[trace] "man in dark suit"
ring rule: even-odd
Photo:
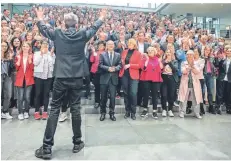
[[[43,145],[35,151],[35,156],[39,158],[46,159],[51,159],[52,153],[52,147],[54,144],[54,135],[56,130],[61,104],[62,104],[65,92],[68,91],[69,99],[69,105],[72,116],[73,141],[74,146],[73,149],[73,154],[78,152],[84,147],[84,143],[81,140],[82,135],[81,131],[80,94],[82,89],[83,83],[83,77],[89,76],[89,71],[87,61],[84,53],[84,49],[85,45],[95,34],[99,28],[103,23],[103,21],[106,16],[107,12],[106,10],[102,10],[99,18],[92,27],[87,30],[82,30],[76,31],[77,26],[78,22],[78,18],[75,14],[71,13],[64,15],[64,20],[66,29],[64,32],[60,29],[53,30],[53,29],[45,25],[44,20],[43,22],[44,10],[40,7],[37,9],[36,7],[36,14],[39,21],[37,23],[39,30],[41,34],[54,42],[56,49],[56,57],[54,74],[55,78],[54,82],[50,114],[47,123],[43,141]]]
[[[145,42],[144,43],[145,37],[145,33],[141,31],[139,31],[138,34],[138,39],[137,43],[138,51],[142,54],[147,53],[147,50],[150,45],[149,43]],[[143,106],[143,81],[139,81],[138,87],[137,100],[137,105],[142,106]],[[141,73],[141,70],[140,71]]]
[[[101,121],[105,120],[106,110],[106,105],[108,96],[107,94],[109,88],[110,96],[110,103],[109,107],[110,111],[109,112],[110,118],[112,121],[116,121],[116,119],[114,115],[115,103],[116,91],[116,87],[118,83],[119,76],[119,72],[122,66],[121,57],[119,53],[114,52],[114,48],[115,46],[113,41],[109,40],[107,43],[107,52],[104,53],[100,55],[99,69],[101,70],[100,82],[101,88],[101,114],[100,121]]]

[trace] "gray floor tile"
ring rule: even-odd
[[[139,135],[145,140],[147,144],[166,143],[174,143],[185,142],[194,141],[198,141],[198,139],[196,137],[180,128],[176,125],[170,124],[158,124],[154,125],[133,125],[134,128]]]
[[[84,154],[84,158],[88,160],[148,160],[146,159],[153,160],[157,160],[159,159],[155,153],[146,145],[141,144],[139,145],[116,145],[92,147],[85,149]],[[74,159],[74,156],[70,157],[72,158],[73,157]]]
[[[143,139],[139,136],[137,134],[133,129],[132,127],[121,127],[115,126],[117,127],[87,127],[86,130],[85,136],[86,136],[85,140],[86,142],[86,146],[97,146],[116,145],[120,145],[139,144],[143,144],[145,143]]]

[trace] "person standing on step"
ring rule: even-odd
[[[4,119],[10,119],[14,118],[9,114],[9,111],[10,103],[13,91],[12,81],[13,81],[14,63],[14,56],[13,51],[10,51],[10,48],[8,43],[6,42],[2,42],[1,45],[1,84],[2,88],[1,91],[3,94],[3,109],[1,114],[1,118]]]
[[[48,117],[48,113],[47,113],[49,102],[49,94],[52,83],[53,73],[54,66],[55,60],[55,55],[49,52],[48,47],[49,49],[48,43],[47,41],[43,41],[41,44],[41,49],[39,52],[35,52],[34,57],[34,67],[35,87],[35,111],[34,116],[35,120],[40,120],[41,118],[45,121]],[[39,113],[41,96],[43,99],[44,110],[43,112],[41,117],[40,115],[40,111]]]
[[[173,111],[174,101],[175,100],[174,97],[176,85],[177,82],[178,84],[179,79],[177,71],[178,71],[178,63],[175,57],[174,53],[171,52],[168,48],[163,56],[163,62],[162,60],[163,67],[162,76],[163,82],[161,85],[161,97],[162,113],[162,117],[166,117],[168,113],[169,118],[170,117],[174,117]],[[167,101],[168,103],[168,111],[167,108]]]
[[[109,112],[110,118],[112,121],[116,121],[116,117],[114,116],[116,91],[116,88],[118,84],[119,76],[119,72],[121,68],[122,64],[121,63],[121,58],[120,53],[114,52],[114,48],[115,46],[113,41],[109,40],[107,43],[106,47],[107,51],[101,54],[100,57],[99,68],[101,75],[100,74],[101,98],[101,104],[100,108],[101,110],[101,114],[100,121],[104,121],[105,120],[106,110],[106,105],[108,97],[108,89],[110,93],[110,99]]]
[[[185,61],[183,62],[181,67],[182,75],[179,89],[179,93],[178,98],[180,102],[179,111],[179,116],[183,119],[186,112],[187,101],[192,101],[192,106],[194,110],[195,117],[196,117],[201,120],[199,104],[202,102],[202,93],[200,81],[198,77],[199,72],[200,74],[200,69],[196,65],[194,61],[194,51],[190,50],[187,53],[187,61]]]
[[[93,82],[95,89],[94,88],[95,92],[95,103],[94,108],[96,108],[100,107],[101,96],[100,95],[100,79],[99,62],[100,56],[104,51],[105,53],[105,49],[106,45],[105,41],[99,41],[97,45],[98,48],[96,52],[94,48],[92,45],[91,52],[90,61],[92,64],[91,68],[91,72],[93,75]]]
[[[160,57],[159,59],[157,56],[157,50],[153,47],[149,47],[147,51],[148,51],[148,55],[147,53],[146,58],[143,59],[141,65],[142,72],[141,73],[140,80],[143,81],[143,85],[144,105],[144,109],[142,113],[141,112],[141,117],[147,117],[148,115],[148,104],[150,93],[151,90],[152,101],[153,109],[152,117],[155,119],[159,118],[158,117],[157,113],[158,93],[160,89],[161,82],[163,82],[161,75],[161,71],[163,67],[162,61]]]
[[[125,119],[131,116],[131,119],[136,120],[136,115],[135,117],[136,112],[137,100],[137,94],[138,86],[140,75],[139,71],[141,63],[141,58],[142,58],[141,54],[137,49],[137,43],[135,39],[129,39],[128,42],[128,49],[123,51],[121,55],[122,65],[122,67],[119,74],[119,77],[121,77],[122,84],[122,88],[124,93],[124,99],[125,109],[126,111],[124,117]]]
[[[88,76],[89,72],[88,66],[84,52],[84,48],[86,43],[95,35],[97,31],[103,23],[105,18],[107,14],[107,10],[103,9],[100,13],[100,17],[93,25],[93,26],[87,29],[81,29],[77,31],[78,23],[78,18],[74,13],[69,13],[64,15],[64,19],[66,30],[56,29],[55,30],[46,25],[44,21],[43,21],[45,9],[40,7],[35,9],[38,21],[37,25],[42,35],[54,42],[56,49],[56,57],[54,74],[55,80],[54,80],[52,97],[51,108],[47,123],[43,141],[43,145],[35,151],[35,157],[43,159],[51,159],[52,155],[52,147],[54,144],[54,137],[57,125],[59,115],[65,92],[68,90],[69,98],[69,104],[70,110],[72,114],[72,129],[74,134],[72,138],[74,146],[72,150],[73,153],[77,153],[84,148],[84,142],[80,139],[82,138],[81,125],[82,120],[81,117],[80,104],[81,100],[80,95],[83,85],[83,77]]]
[[[17,95],[18,93],[17,100],[17,104],[19,113],[18,118],[20,120],[28,119],[29,117],[29,107],[31,94],[32,88],[33,83],[34,85],[34,70],[33,57],[31,44],[27,42],[23,42],[22,46],[22,50],[20,54],[19,52],[15,59],[15,67],[17,72],[16,74],[15,85],[17,88]],[[23,108],[25,109],[23,112]]]

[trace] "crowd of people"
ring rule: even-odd
[[[196,118],[200,119],[205,113],[205,103],[209,105],[209,113],[216,114],[221,114],[221,105],[225,105],[227,114],[231,114],[231,44],[226,43],[224,38],[220,37],[218,38],[211,34],[206,30],[194,26],[193,22],[187,20],[179,22],[167,16],[160,17],[157,13],[131,12],[120,10],[116,10],[110,9],[106,19],[93,38],[85,44],[85,51],[86,61],[91,74],[83,78],[85,81],[86,99],[91,99],[90,92],[90,87],[91,81],[94,85],[94,108],[100,108],[101,115],[99,120],[104,121],[106,113],[106,105],[109,97],[110,102],[109,107],[109,111],[110,119],[115,121],[115,100],[124,97],[124,103],[126,112],[124,118],[136,119],[136,110],[137,106],[144,107],[140,117],[148,117],[148,107],[150,99],[153,108],[152,117],[158,119],[157,107],[159,97],[161,100],[162,112],[161,117],[174,117],[173,106],[179,106],[179,116],[182,118],[193,111]],[[35,11],[36,6],[32,6],[31,10],[24,10],[22,14],[14,13],[11,19],[9,10],[4,8],[1,19],[1,74],[2,96],[2,108],[1,119],[11,119],[13,118],[9,111],[10,108],[17,107],[18,111],[18,120],[24,120],[30,117],[29,112],[30,108],[35,107],[34,119],[39,120],[48,118],[48,109],[50,93],[54,78],[54,72],[56,69],[56,64],[62,62],[56,62],[56,45],[51,39],[45,38],[52,36],[39,32]],[[64,20],[64,15],[71,12],[78,16],[79,22],[76,26],[76,30],[87,30],[95,27],[94,24],[98,17],[100,10],[87,7],[80,7],[46,6],[44,20],[47,27],[51,29],[55,29],[66,30]],[[60,121],[64,121],[67,117],[68,99],[71,96],[65,95],[60,116]]]

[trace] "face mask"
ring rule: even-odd
[[[223,46],[225,44],[223,42],[219,42],[218,44],[219,46]]]

